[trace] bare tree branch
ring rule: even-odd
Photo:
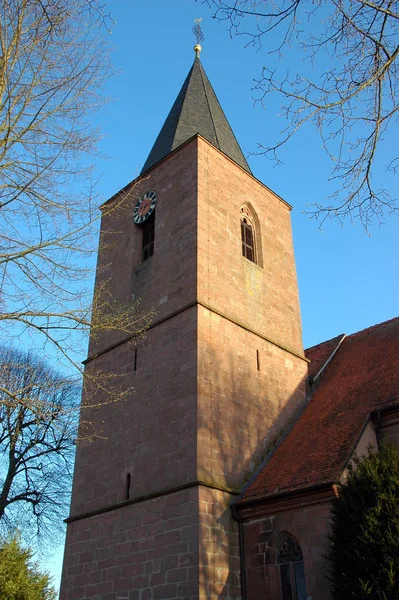
[[[125,385],[123,376],[88,368],[82,386],[82,361],[89,329],[93,340],[111,332],[133,344],[144,334],[154,316],[151,310],[142,311],[138,302],[123,304],[113,301],[111,283],[103,280],[98,286],[93,300],[91,282],[100,215],[99,200],[92,177],[89,157],[95,150],[99,135],[91,122],[91,114],[103,105],[102,86],[110,71],[109,55],[104,35],[113,23],[105,5],[95,0],[0,0],[0,451],[0,527],[18,527],[47,538],[55,523],[61,523],[69,497],[71,464],[76,441],[102,435],[101,430],[82,413],[78,431],[78,410],[81,387],[85,389],[85,408],[96,409],[100,404],[125,401],[133,391]],[[41,348],[41,361],[31,353],[21,353],[3,344],[15,335],[25,344]],[[131,186],[103,210],[107,212],[118,211],[125,202],[130,205],[135,186]],[[73,376],[63,377],[49,366],[55,362],[68,367]]]
[[[0,465],[0,526],[3,530],[17,526],[27,532],[45,537],[60,525],[65,508],[69,499],[70,481],[76,435],[80,388],[76,380],[66,379],[31,353],[20,352],[10,347],[2,346],[0,351],[2,362],[0,366],[0,447],[2,458]]]
[[[92,181],[89,155],[94,152],[99,136],[89,118],[94,111],[103,105],[102,86],[110,71],[110,66],[104,33],[113,23],[105,4],[95,0],[1,0],[0,8],[0,334],[9,339],[10,335],[29,334],[39,344],[39,336],[65,361],[79,368],[77,345],[86,342],[89,327],[95,336],[109,328],[124,335],[141,335],[151,321],[152,313],[142,313],[137,303],[126,306],[117,306],[102,289],[101,299],[95,298],[95,319],[91,318],[91,286],[86,284],[92,274],[100,213],[98,209],[99,199]],[[122,194],[109,210],[117,209],[127,196]]]
[[[376,220],[381,221],[386,213],[399,212],[396,200],[387,189],[376,187],[373,177],[376,165],[380,160],[380,146],[385,132],[397,128],[399,106],[398,102],[399,2],[392,0],[375,2],[364,0],[333,0],[329,3],[305,0],[272,2],[268,0],[243,0],[232,3],[221,0],[210,0],[205,3],[214,8],[214,18],[227,23],[231,35],[245,35],[248,44],[253,44],[260,48],[265,43],[269,52],[292,52],[296,47],[313,65],[328,64],[328,70],[307,76],[286,74],[282,79],[274,71],[265,67],[255,86],[256,100],[265,106],[270,94],[278,94],[283,100],[281,115],[288,123],[281,135],[281,139],[271,146],[260,144],[258,152],[269,156],[279,163],[279,150],[301,126],[307,123],[313,124],[319,133],[326,151],[332,162],[331,178],[337,185],[331,204],[316,204],[308,213],[323,223],[328,216],[342,220],[359,218],[366,229]],[[391,148],[391,156],[386,162],[386,168],[394,173],[398,160],[396,148]],[[267,35],[273,30],[280,35],[272,48]]]

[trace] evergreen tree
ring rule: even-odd
[[[56,600],[56,592],[50,585],[50,579],[47,574],[40,572],[37,564],[32,562],[32,554],[31,550],[22,548],[17,537],[3,541],[0,545],[0,598],[3,600]]]
[[[354,460],[349,469],[349,475],[345,485],[339,488],[339,492],[332,504],[327,557],[330,567],[330,578],[333,598],[341,600],[358,599],[393,600],[399,598],[399,454],[396,445],[384,444],[378,453],[370,453],[366,458]]]

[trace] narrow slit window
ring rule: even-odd
[[[137,371],[137,348],[135,348],[134,353],[133,370],[136,371]]]
[[[129,472],[126,477],[126,486],[125,495],[125,499],[128,500],[130,499],[130,495],[131,479],[131,475]]]
[[[257,370],[260,371],[260,355],[259,350],[256,350],[256,356]]]
[[[142,227],[142,262],[143,262],[152,256],[154,252],[155,226],[155,214],[153,214],[144,224]]]

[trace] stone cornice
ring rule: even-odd
[[[203,480],[197,479],[190,482],[185,483],[175,487],[165,488],[149,494],[145,494],[137,497],[107,506],[96,509],[92,511],[88,511],[75,515],[71,515],[64,521],[68,523],[96,516],[108,512],[124,508],[124,507],[154,499],[162,496],[171,494],[195,487],[206,487],[206,488],[224,492],[234,495],[238,495],[240,491],[226,486],[214,484]]]
[[[293,491],[284,491],[268,496],[252,498],[235,502],[232,506],[234,516],[237,521],[244,521],[281,512],[318,504],[330,503],[335,494],[334,486],[333,482],[324,482],[319,484]]]
[[[244,323],[230,316],[200,300],[196,300],[187,304],[165,316],[156,320],[149,326],[149,330],[173,318],[183,312],[195,306],[200,306],[212,312],[245,330],[298,358],[308,363],[311,362],[305,356],[281,344],[250,327]],[[129,335],[109,346],[87,357],[82,363],[85,364],[123,344],[128,342],[134,339],[135,335]]]

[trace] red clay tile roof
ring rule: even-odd
[[[346,334],[342,334],[332,339],[324,342],[305,350],[305,357],[311,361],[308,370],[309,377],[315,378],[327,361],[337,349],[342,340]]]
[[[338,350],[328,366],[317,388],[291,428],[284,436],[256,475],[243,490],[238,502],[261,497],[269,497],[280,491],[294,490],[324,482],[336,481],[351,455],[369,415],[373,410],[399,401],[399,317],[344,338]],[[336,339],[312,348],[305,354],[309,358],[314,357],[316,369],[311,366],[311,372],[317,373],[323,360],[336,346]]]

